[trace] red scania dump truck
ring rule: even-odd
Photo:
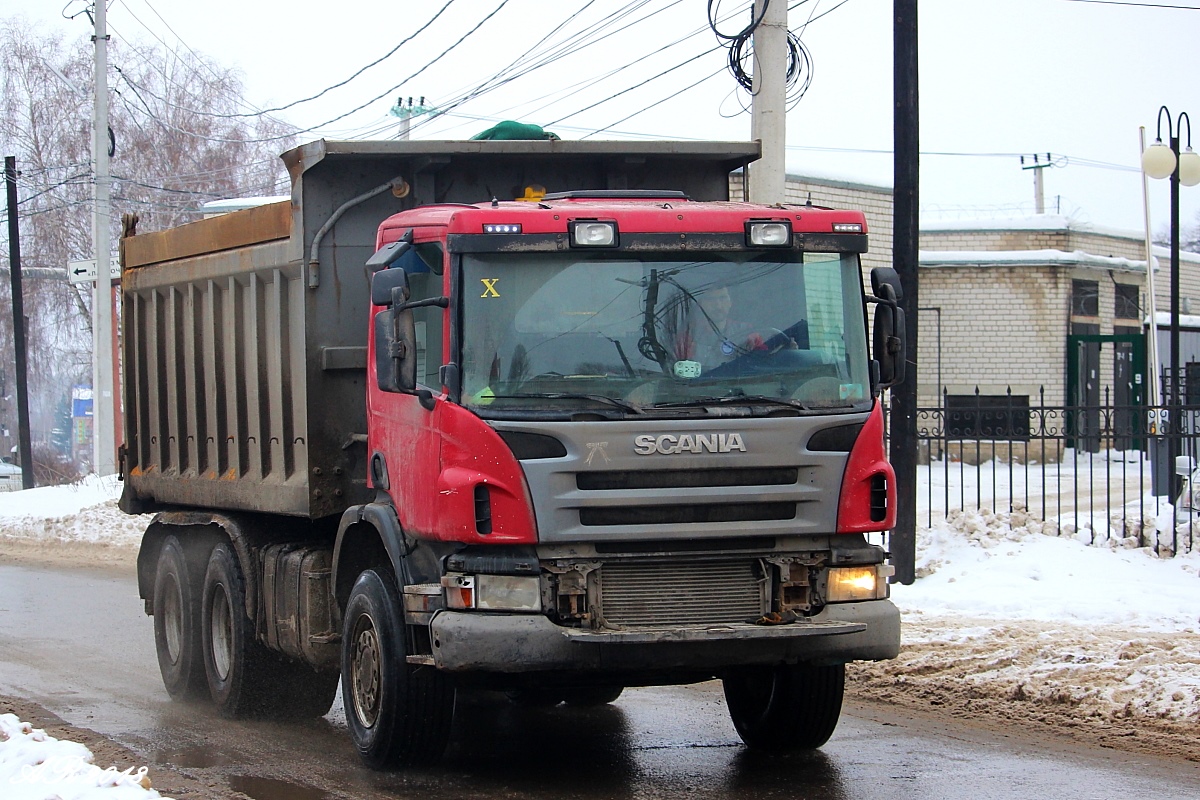
[[[138,553],[139,588],[154,628],[163,682],[172,698],[210,698],[224,716],[306,717],[328,712],[340,681],[348,728],[365,763],[378,767],[430,763],[446,746],[457,691],[500,690],[517,703],[611,703],[625,687],[722,680],[731,718],[747,746],[766,749],[813,748],[827,741],[839,717],[847,661],[895,657],[901,641],[884,549],[866,537],[895,523],[895,477],[885,458],[879,391],[902,377],[903,329],[896,272],[877,267],[865,293],[859,258],[868,245],[863,214],[811,206],[761,206],[729,201],[730,174],[758,157],[757,145],[738,143],[505,141],[314,142],[283,154],[293,181],[291,200],[122,239],[126,421],[121,508],[132,513],[155,512]]]

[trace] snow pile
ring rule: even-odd
[[[89,476],[79,483],[63,486],[44,487],[0,494],[0,539],[19,540],[26,543],[84,543],[116,548],[137,548],[149,520],[148,516],[128,516],[117,508],[116,501],[122,486],[114,476],[105,477]]]
[[[82,744],[56,739],[20,720],[14,714],[0,714],[0,794],[7,800],[140,800],[163,797],[153,789],[145,767],[120,771],[113,767],[102,769],[94,764],[92,753]]]
[[[981,618],[1076,622],[1084,624],[1129,626],[1156,631],[1200,631],[1200,553],[1161,558],[1147,548],[1136,548],[1130,539],[1110,539],[1105,547],[1088,546],[1086,538],[1061,527],[1023,518],[1019,512],[1000,514],[986,511],[954,512],[946,525],[918,532],[917,582],[910,586],[895,586],[895,598],[905,611],[932,614],[965,614]]]
[[[903,648],[894,662],[854,665],[852,672],[861,695],[897,702],[948,707],[964,713],[982,713],[1009,719],[1027,718],[1053,725],[1109,731],[1126,725],[1174,737],[1179,754],[1200,759],[1192,732],[1200,717],[1200,553],[1163,558],[1148,548],[1136,548],[1136,537],[1113,537],[1103,542],[1090,540],[1088,532],[1032,518],[1020,511],[999,514],[985,510],[952,513],[947,523],[918,533],[917,581],[911,586],[893,586],[893,599],[903,612]]]

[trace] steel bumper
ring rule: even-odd
[[[786,625],[768,626],[740,624],[601,632],[560,627],[542,615],[441,611],[433,619],[430,626],[434,663],[439,669],[455,672],[492,672],[511,673],[556,670],[607,671],[649,669],[719,669],[723,667],[788,662],[832,663],[893,658],[900,652],[900,611],[888,600],[830,605],[813,618]]]

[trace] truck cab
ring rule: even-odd
[[[458,686],[481,685],[537,702],[615,696],[623,686],[724,679],[735,722],[747,742],[776,741],[785,712],[759,700],[788,692],[821,693],[827,708],[839,707],[845,661],[895,657],[899,643],[899,614],[889,600],[885,551],[862,535],[894,525],[896,478],[883,453],[879,364],[869,357],[859,254],[866,249],[866,223],[860,212],[693,202],[680,192],[579,191],[527,201],[433,206],[395,215],[379,226],[368,349],[369,477],[378,503],[394,510],[411,570],[401,591],[408,624],[421,631],[406,657],[456,677]],[[836,708],[788,733],[787,746],[825,741],[837,720]]]

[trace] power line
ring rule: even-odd
[[[547,44],[555,33],[593,4],[595,0],[586,5],[582,11],[575,12],[521,55],[491,77],[467,90],[460,91],[452,100],[440,104],[444,112],[450,110],[530,74],[561,59],[579,52],[595,44],[632,27],[677,4],[677,2],[649,14],[603,35],[599,35],[605,29],[647,5],[647,0],[629,3],[568,37],[565,41],[552,46],[547,52],[534,56],[538,49]],[[428,118],[418,125],[430,123],[433,118]]]
[[[315,100],[336,89],[345,86],[368,70],[389,58],[431,26],[456,0],[448,0],[426,23],[400,42],[391,50],[383,56],[357,70],[347,78],[325,88],[313,95],[290,102],[283,105],[259,110],[254,113],[237,113],[231,114],[210,112],[199,109],[193,109],[177,106],[173,106],[200,115],[221,118],[241,118],[265,115],[289,109],[297,105]],[[148,0],[144,0],[154,13],[162,20],[161,15],[150,6]],[[173,35],[175,32],[167,25]],[[121,0],[123,5],[128,9],[127,5]]]
[[[1181,10],[1200,10],[1200,7],[1188,6],[1180,6],[1156,3],[1148,3],[1126,2],[1119,0],[1064,0],[1067,2],[1073,2],[1114,5],[1151,8]]]
[[[125,73],[118,71],[123,80],[131,87],[152,119],[160,125],[168,129],[199,140],[220,143],[266,143],[292,138],[300,134],[312,132],[326,127],[359,111],[389,95],[439,61],[460,45],[468,38],[480,29],[506,6],[511,0],[502,0],[500,4],[482,20],[434,58],[403,81],[360,105],[329,120],[310,127],[291,131],[287,134],[269,137],[226,138],[203,135],[168,124],[157,116],[142,96],[141,91],[160,102],[179,108],[180,107],[159,96],[146,87],[135,82]]]

